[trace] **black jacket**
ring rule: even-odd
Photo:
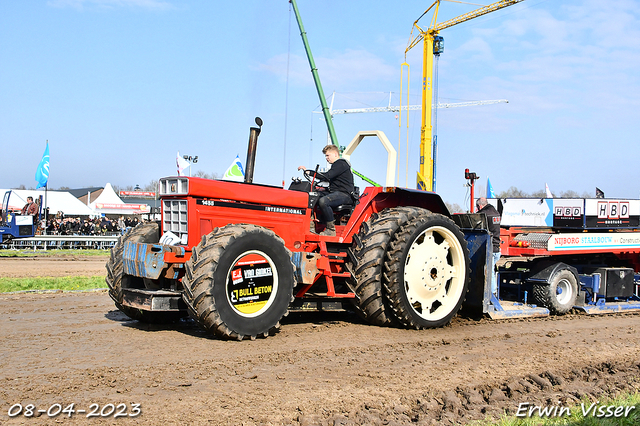
[[[354,190],[354,180],[350,165],[345,159],[340,158],[333,163],[328,171],[323,173],[319,173],[315,176],[324,180],[328,178],[329,184],[329,192],[342,192],[348,194],[352,193]]]
[[[493,205],[488,204],[478,211],[478,213],[484,213],[487,217],[488,224],[489,230],[492,235],[492,245],[494,254],[500,250],[500,224],[501,218],[500,214]]]

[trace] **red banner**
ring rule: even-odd
[[[141,210],[146,211],[150,209],[147,204],[126,204],[104,203],[95,203],[95,207],[99,209],[111,209],[134,210]]]
[[[153,192],[132,191],[120,191],[119,194],[121,196],[142,197],[155,197],[157,193]]]

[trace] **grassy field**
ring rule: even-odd
[[[15,278],[0,278],[0,293],[23,291],[54,290],[69,291],[77,291],[107,288],[104,277],[98,276],[96,277],[59,277]]]
[[[531,417],[504,416],[501,420],[472,422],[469,426],[487,426],[491,425],[504,426],[635,426],[640,425],[640,394],[630,394],[626,393],[613,398],[605,398],[595,403],[585,398],[580,403],[573,406],[567,406],[566,410],[560,412],[561,407],[556,410],[553,406],[540,408],[549,410],[547,416],[540,416],[540,410],[534,411]],[[615,409],[623,407],[617,411],[619,415],[617,418]],[[626,411],[627,417],[623,416]],[[523,413],[527,412],[526,408]]]
[[[83,277],[85,276],[75,276],[73,277],[47,277],[25,278],[0,278],[0,293],[23,291],[55,290],[68,291],[76,291],[89,290],[107,287],[103,276]],[[0,258],[25,257],[65,257],[94,256],[108,258],[110,252],[105,250],[10,250],[0,250]]]
[[[62,250],[6,250],[0,250],[0,257],[60,257],[89,256],[99,256],[108,257],[111,251],[107,250],[70,250],[66,249]]]

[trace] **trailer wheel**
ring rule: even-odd
[[[187,305],[191,317],[204,329],[222,338],[242,340],[246,337],[254,339],[258,336],[266,337],[279,329],[281,318],[288,313],[288,306],[293,299],[294,275],[294,266],[291,260],[291,253],[285,246],[283,240],[270,230],[258,226],[246,224],[233,224],[218,228],[204,236],[201,241],[193,250],[192,256],[185,264],[185,275],[182,281],[184,289],[183,297]]]
[[[366,223],[362,225],[358,236],[361,243],[360,247],[354,250],[355,260],[353,269],[356,280],[355,292],[357,296],[356,307],[359,314],[367,321],[374,325],[387,326],[395,324],[395,319],[389,305],[384,297],[383,270],[384,257],[389,243],[401,225],[421,215],[428,214],[427,210],[415,207],[398,207],[385,209],[378,214],[373,214]]]
[[[551,313],[559,315],[565,314],[571,310],[575,304],[578,292],[578,284],[575,275],[567,269],[560,269],[553,275],[548,284],[533,284],[533,296],[537,303],[549,309]]]
[[[466,296],[470,279],[469,252],[463,234],[450,219],[440,214],[429,213],[413,220],[402,226],[390,243],[385,260],[385,272],[388,289],[387,294],[395,315],[404,326],[416,329],[439,327],[448,324],[460,308]]]
[[[122,288],[145,288],[147,284],[144,279],[138,277],[134,277],[124,274],[123,255],[124,247],[127,242],[152,243],[157,243],[159,240],[159,225],[155,222],[148,222],[142,223],[131,229],[119,238],[117,243],[111,250],[110,257],[106,265],[107,272],[106,281],[109,288],[109,295],[114,301],[117,308],[131,318],[142,322],[151,323],[169,323],[174,322],[181,318],[186,316],[186,312],[154,312],[146,311],[122,305],[123,297]]]

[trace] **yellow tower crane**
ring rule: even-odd
[[[417,180],[417,189],[432,191],[435,185],[434,162],[434,155],[432,151],[432,104],[433,94],[432,90],[433,66],[433,58],[441,53],[444,47],[443,38],[438,35],[439,31],[469,20],[515,4],[525,0],[502,0],[477,9],[441,23],[436,23],[441,0],[437,0],[414,22],[409,43],[405,51],[405,63],[407,52],[423,40],[423,70],[422,93],[422,117],[420,151],[420,165]],[[433,15],[430,27],[424,31],[418,24],[421,18],[433,9]],[[414,37],[413,32],[414,28],[420,33]],[[428,153],[428,159],[425,165],[425,157]],[[453,2],[464,3],[460,1],[448,0]]]

